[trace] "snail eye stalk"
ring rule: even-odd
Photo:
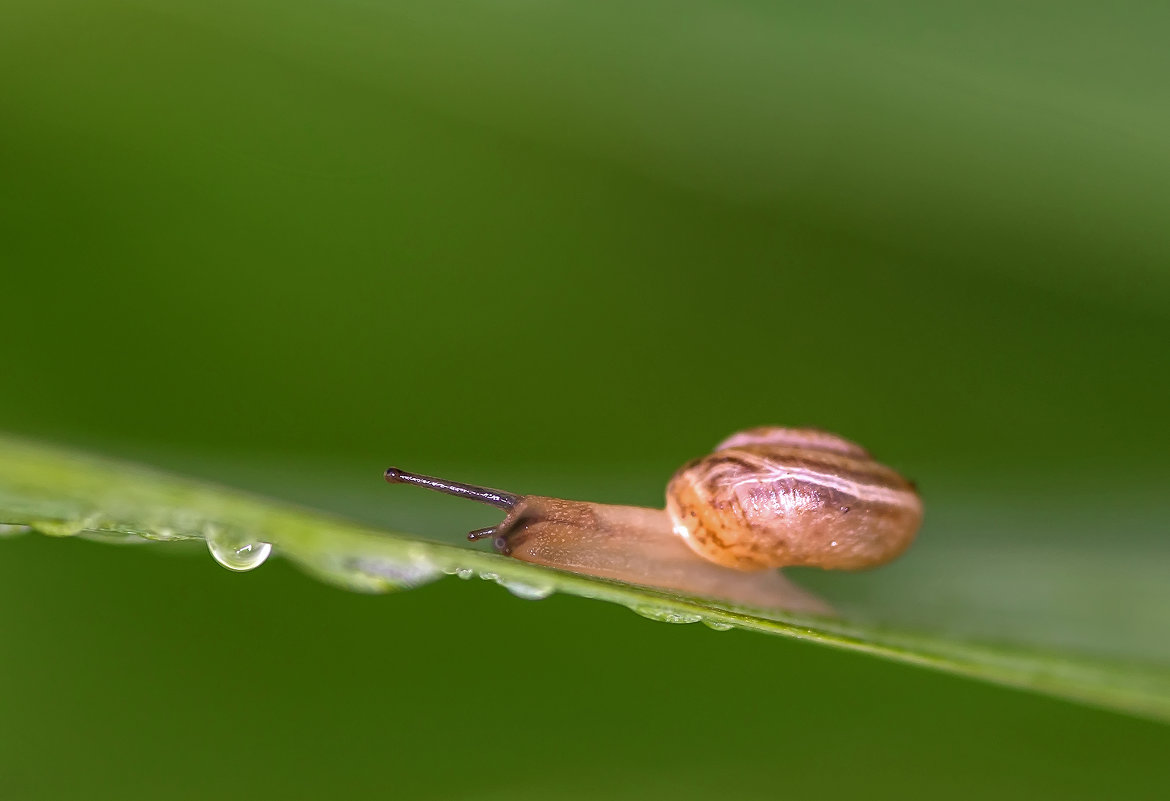
[[[406,483],[454,496],[473,500],[510,511],[520,503],[520,497],[514,494],[493,489],[411,473],[392,466],[385,471],[385,480],[389,483]]]

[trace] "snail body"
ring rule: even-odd
[[[583,502],[515,494],[388,469],[385,478],[392,483],[409,483],[491,504],[507,511],[501,524],[469,533],[470,540],[491,538],[497,550],[522,560],[565,570],[758,605],[818,612],[828,611],[824,604],[788,582],[775,568],[798,565],[853,570],[885,564],[908,548],[922,520],[922,505],[912,485],[891,469],[874,461],[862,447],[834,435],[811,429],[765,427],[734,434],[706,456],[688,462],[675,473],[667,487],[666,510]]]

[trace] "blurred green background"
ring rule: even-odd
[[[438,539],[487,523],[484,512],[379,483],[388,463],[523,491],[656,505],[671,471],[736,429],[765,423],[814,424],[854,438],[920,482],[929,513],[920,544],[899,564],[866,576],[805,576],[862,615],[971,635],[1170,662],[1166,350],[1170,342],[1170,12],[1164,3],[992,3],[526,2],[4,0],[0,28],[1,428],[164,466]],[[652,623],[619,608],[564,596],[527,604],[488,584],[447,580],[405,594],[370,598],[322,586],[278,560],[241,577],[181,548],[122,548],[28,537],[0,543],[0,793],[6,798],[501,798],[1162,797],[1170,727],[777,638]]]

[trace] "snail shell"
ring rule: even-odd
[[[735,434],[720,444],[712,454],[691,461],[677,471],[667,487],[667,508],[675,531],[698,555],[718,564],[743,571],[789,566],[806,566],[851,570],[876,566],[894,559],[910,545],[922,521],[923,507],[913,485],[893,470],[873,460],[865,449],[834,434],[812,429],[764,427]]]

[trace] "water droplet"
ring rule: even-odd
[[[718,631],[728,631],[734,629],[735,625],[726,622],[704,618],[702,621],[704,625],[713,630]]]
[[[351,591],[375,594],[405,590],[423,585],[442,577],[445,571],[432,563],[423,553],[412,553],[391,557],[383,555],[373,556],[363,556],[344,553],[302,552],[289,551],[284,554],[313,575],[331,584]]]
[[[31,531],[31,527],[27,525],[5,524],[0,524],[0,537],[16,536]]]
[[[480,578],[484,580],[493,581],[499,581],[499,574],[492,572],[484,572],[480,574]]]
[[[555,588],[550,584],[535,584],[511,580],[497,579],[498,583],[514,595],[525,600],[541,600],[548,597],[553,593]]]
[[[395,591],[417,587],[438,579],[444,573],[428,560],[417,555],[403,560],[381,557],[374,558],[362,557],[345,560],[344,564],[345,584],[351,589],[367,592],[380,592]]]
[[[637,605],[629,607],[639,615],[655,621],[676,624],[683,624],[699,622],[703,619],[700,614],[687,612],[663,607],[647,605]]]
[[[225,568],[235,571],[246,571],[256,568],[266,560],[271,552],[272,546],[265,542],[249,542],[231,538],[216,530],[208,530],[207,535],[207,546],[214,559]]]
[[[197,538],[199,534],[192,532],[180,532],[169,526],[161,526],[151,530],[133,531],[142,538],[148,540],[162,542],[166,542],[179,541]]]
[[[471,579],[474,575],[474,570],[470,568],[459,568],[455,570],[455,575],[459,578],[463,580]]]

